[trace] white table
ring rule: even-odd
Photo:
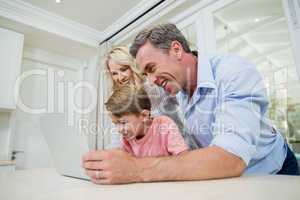
[[[90,182],[82,180],[60,176],[54,169],[38,169],[19,171],[0,176],[0,200],[59,200],[63,199],[68,200],[91,200],[95,199],[99,200],[122,199],[155,200],[159,199],[170,200],[200,200],[205,199],[222,200],[226,199],[231,200],[235,199],[248,200],[266,199],[279,200],[300,200],[300,177],[284,176],[246,176],[238,178],[208,181],[186,182],[145,183],[141,184],[115,185],[109,186],[99,185],[95,185]]]

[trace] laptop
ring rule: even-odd
[[[54,162],[55,168],[61,175],[87,180],[91,179],[85,174],[85,172],[81,165],[82,156],[89,151],[87,135],[81,134],[79,130],[75,125],[71,126],[68,126],[66,114],[54,113],[45,114],[40,117],[40,123],[43,134],[47,143]]]

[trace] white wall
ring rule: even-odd
[[[20,98],[23,104],[34,109],[39,109],[44,108],[50,111],[57,112],[64,106],[64,111],[67,111],[67,107],[66,103],[67,97],[67,92],[64,95],[59,95],[58,90],[58,83],[64,83],[63,88],[67,90],[67,82],[71,81],[75,84],[83,78],[81,71],[75,67],[72,69],[70,66],[64,67],[67,59],[64,59],[60,67],[57,59],[53,62],[46,56],[50,64],[46,64],[40,61],[37,61],[39,56],[28,55],[28,51],[27,54],[25,53],[26,58],[23,59],[22,66],[22,72],[29,72],[32,70],[44,70],[46,73],[48,69],[54,70],[54,92],[53,90],[54,97],[50,99],[49,94],[47,76],[41,75],[35,75],[25,79],[22,83],[20,90]],[[35,168],[52,167],[54,166],[48,146],[41,129],[40,124],[40,114],[31,113],[18,106],[16,113],[16,120],[14,144],[14,150],[23,151],[25,152],[17,155],[16,164],[16,169],[24,169]],[[76,93],[75,102],[80,104],[82,97],[80,93]],[[62,77],[61,75],[59,71],[63,71],[64,75]],[[58,57],[56,54],[52,60]],[[78,66],[82,63],[78,62]]]
[[[108,115],[105,111],[105,107],[104,104],[110,95],[111,83],[108,79],[107,75],[107,71],[102,68],[105,68],[105,62],[107,51],[104,49],[101,50],[105,52],[103,52],[99,49],[97,54],[93,56],[88,64],[88,67],[84,71],[84,79],[93,85],[97,89],[98,101],[98,125],[97,123],[98,129],[98,137],[96,137],[95,129],[93,130],[94,125],[96,122],[97,108],[93,109],[89,115],[84,116],[88,121],[90,128],[90,146],[92,149],[97,148],[93,144],[97,143],[97,147],[99,149],[105,148],[106,149],[112,148],[116,148],[120,146],[120,135],[116,131],[112,133],[111,131],[112,129],[116,130],[111,121]],[[84,104],[87,104],[92,101],[91,96],[89,95],[83,95],[84,99],[83,100]]]

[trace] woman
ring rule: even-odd
[[[150,99],[152,107],[151,114],[152,116],[165,115],[169,117],[176,123],[184,138],[186,142],[191,149],[199,148],[201,145],[196,143],[192,136],[187,136],[188,133],[186,128],[184,127],[183,118],[178,108],[178,104],[176,98],[169,95],[161,88],[154,84],[150,84],[143,76],[138,68],[127,47],[115,47],[108,54],[106,62],[106,66],[108,74],[112,81],[112,89],[114,89],[121,85],[128,84],[132,84],[138,87],[142,85],[145,89]]]

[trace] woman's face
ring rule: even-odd
[[[113,81],[118,84],[121,85],[123,85],[128,84],[128,83],[133,81],[133,73],[130,67],[129,66],[117,64],[110,59],[108,62],[108,65],[109,71]]]

